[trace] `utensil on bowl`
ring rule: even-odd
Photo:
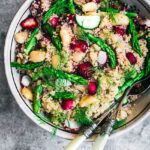
[[[123,97],[119,106],[113,113],[111,117],[111,119],[110,117],[102,127],[100,134],[97,138],[96,141],[93,146],[92,150],[103,150],[111,133],[113,129],[114,124],[115,125],[118,114],[118,112],[121,108],[123,103],[127,98],[128,97],[132,95],[139,95],[144,93],[149,89],[150,85],[150,75],[145,78],[136,82],[135,84],[128,89],[126,91]],[[139,84],[141,84],[140,88],[136,88],[136,86]]]
[[[88,138],[91,136],[94,131],[103,120],[112,112],[118,107],[119,103],[115,103],[115,104],[112,105],[114,106],[110,106],[112,107],[108,110],[96,120],[96,123],[93,123],[88,129],[84,131],[84,133],[78,136],[68,144],[68,146],[63,150],[76,150],[82,143],[83,142]]]

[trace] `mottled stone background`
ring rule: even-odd
[[[18,9],[22,4],[24,0],[0,0],[0,67],[0,123],[0,150],[63,150],[63,148],[68,142],[68,141],[58,137],[54,137],[52,140],[50,133],[47,132],[39,127],[28,118],[22,111],[17,104],[14,98],[10,92],[8,85],[6,81],[4,70],[3,57],[3,52],[4,42],[6,35],[7,30],[14,15]],[[136,127],[123,135],[117,137],[108,141],[107,145],[104,150],[146,150],[150,149],[150,118],[148,118]],[[92,143],[85,143],[81,146],[80,150],[90,150]],[[150,0],[146,1],[150,2]]]

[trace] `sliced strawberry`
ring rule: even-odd
[[[127,58],[133,66],[135,64],[137,63],[137,59],[136,58],[133,54],[134,53],[128,52],[126,55]]]
[[[74,51],[86,52],[88,49],[88,43],[86,41],[80,40],[75,40],[71,45],[71,49],[76,50]]]
[[[65,110],[67,110],[72,109],[73,105],[73,99],[69,99],[67,100],[63,100],[62,104],[62,108]]]
[[[32,29],[36,28],[38,25],[38,24],[35,18],[34,17],[30,17],[26,19],[21,22],[21,25],[23,28]]]
[[[100,51],[98,55],[98,63],[101,65],[107,64],[106,63],[108,60],[108,56],[107,52],[101,51]]]
[[[53,27],[56,27],[58,25],[59,19],[58,17],[52,17],[54,18],[50,18],[52,19],[50,20]]]
[[[75,15],[69,15],[68,18],[68,24],[73,25],[75,22]]]
[[[91,64],[87,62],[88,63],[85,63],[78,65],[77,71],[79,75],[85,78],[86,78],[86,79],[91,77],[93,73],[92,69],[91,71],[92,65]]]
[[[96,94],[97,87],[96,82],[91,82],[90,81],[88,90],[89,94],[93,95]]]

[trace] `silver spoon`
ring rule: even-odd
[[[116,122],[116,117],[117,119],[118,112],[122,106],[123,102],[127,99],[127,97],[135,95],[140,95],[144,93],[149,89],[150,85],[150,74],[149,76],[136,82],[134,85],[127,89],[119,106],[115,112],[114,110],[112,117],[109,119],[108,120],[102,127],[102,129],[100,135],[98,136],[96,141],[93,146],[92,150],[103,150],[111,133]],[[140,86],[137,85],[141,84],[140,85]]]
[[[83,142],[92,135],[92,134],[101,122],[112,112],[117,109],[118,110],[117,108],[120,108],[122,105],[124,101],[125,99],[126,101],[127,96],[142,94],[142,93],[146,92],[150,85],[145,83],[145,81],[149,80],[150,76],[149,76],[145,78],[136,82],[134,85],[127,90],[119,102],[121,103],[116,103],[107,111],[99,118],[97,119],[96,123],[92,124],[92,126],[87,129],[84,133],[78,136],[70,143],[68,145],[64,150],[76,150],[82,143]],[[103,148],[106,143],[108,138],[109,138],[110,133],[111,133],[111,131],[110,129],[109,133],[105,134],[105,136],[103,136],[103,139],[100,135],[97,139],[94,145],[95,145],[93,150],[101,150],[98,148]],[[138,90],[138,93],[136,89],[136,91],[132,91],[133,86],[134,88],[137,84],[141,83],[148,85],[143,89],[143,90],[139,92]],[[109,128],[113,125],[110,121],[111,125]],[[97,146],[97,149],[94,149],[96,148]],[[131,90],[132,92],[130,93]],[[99,141],[100,140],[102,141]]]

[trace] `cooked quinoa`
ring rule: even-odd
[[[21,92],[24,97],[29,100],[33,106],[33,110],[36,114],[39,113],[46,114],[51,122],[62,127],[77,129],[81,126],[88,125],[94,119],[98,117],[116,101],[116,95],[123,94],[124,90],[120,92],[120,88],[125,85],[126,81],[134,80],[146,67],[145,59],[148,54],[148,34],[149,30],[147,26],[143,25],[145,20],[136,14],[136,16],[132,18],[125,13],[129,10],[120,1],[116,1],[117,6],[112,2],[110,2],[110,8],[120,10],[118,13],[109,12],[104,1],[73,0],[73,5],[66,5],[72,1],[62,0],[55,1],[49,0],[37,0],[32,3],[30,9],[31,15],[26,19],[21,22],[22,30],[16,33],[14,37],[17,43],[16,48],[16,62],[18,63],[15,67],[20,70],[21,78]],[[132,107],[128,104],[121,109],[118,116],[119,121],[120,120],[124,119],[131,114],[130,107]],[[131,25],[132,20],[135,27],[135,32],[130,31]],[[145,37],[138,39],[138,38],[146,33],[148,33]],[[93,21],[94,17],[98,19],[93,22],[90,22],[90,18]],[[133,45],[133,37],[136,43],[135,48]],[[53,9],[57,3],[59,4],[58,8]],[[30,68],[30,65],[37,65],[37,67]],[[80,25],[80,18],[84,22]],[[94,38],[102,43],[95,42]],[[95,36],[91,39],[89,35]],[[70,127],[66,121],[70,122]],[[76,124],[75,128],[72,124]],[[61,13],[60,10],[60,4],[61,6]],[[37,30],[36,34],[33,33]],[[25,66],[29,63],[28,67]]]

